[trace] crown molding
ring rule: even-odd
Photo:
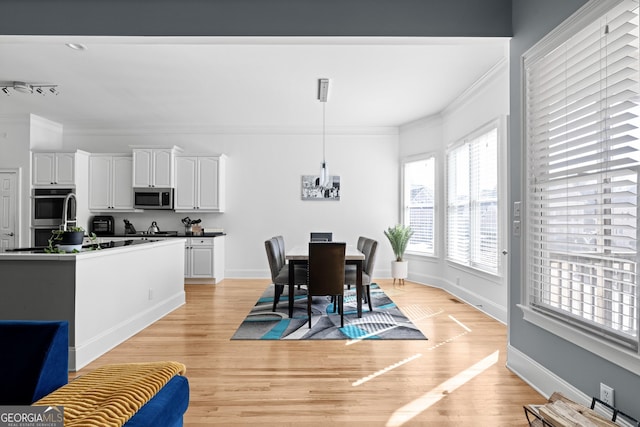
[[[75,126],[72,124],[65,126],[65,134],[78,136],[87,135],[116,136],[161,135],[317,135],[321,133],[321,129],[316,127],[258,126],[222,126],[182,125],[168,127],[164,126],[149,125],[127,128],[104,128],[96,126]],[[399,127],[353,127],[345,126],[343,127],[328,127],[326,131],[328,135],[399,135]]]

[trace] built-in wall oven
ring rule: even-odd
[[[32,195],[32,227],[47,226],[56,226],[62,223],[63,206],[66,196],[70,193],[74,193],[74,189],[68,188],[34,188]],[[75,217],[75,213],[73,212],[69,215]]]
[[[53,230],[59,229],[62,224],[63,207],[66,196],[70,193],[74,193],[74,188],[36,188],[32,190],[32,220],[31,224],[32,230],[33,242],[35,246],[46,246]],[[68,217],[75,218],[75,203],[70,203]]]
[[[48,242],[52,235],[52,231],[59,229],[59,226],[54,227],[32,227],[33,245],[35,247],[44,247],[48,246]]]

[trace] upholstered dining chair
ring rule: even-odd
[[[376,240],[364,237],[360,237],[358,240],[358,248],[365,256],[362,269],[362,284],[366,292],[363,293],[365,299],[368,304],[370,311],[373,311],[370,293],[370,288],[375,261],[377,246],[378,242]],[[356,285],[357,274],[356,267],[352,265],[348,265],[345,271],[345,283],[349,289],[351,285]]]
[[[313,296],[329,296],[336,297],[336,302],[341,318],[341,327],[344,327],[344,310],[343,306],[344,298],[345,260],[346,244],[337,242],[310,242],[309,247],[308,271],[307,290],[308,288],[307,304],[307,309],[309,320],[309,328],[311,328],[311,305]]]
[[[265,241],[265,247],[270,269],[271,277],[274,287],[273,311],[275,311],[280,298],[283,292],[285,286],[289,286],[289,275],[288,266],[286,263],[284,248],[284,241],[281,236],[277,236]],[[306,269],[297,267],[294,271],[294,283],[289,288],[289,292],[293,292],[293,285],[297,284],[300,285],[306,283]]]

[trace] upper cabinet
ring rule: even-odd
[[[174,174],[174,168],[175,154],[181,150],[177,147],[171,148],[133,148],[133,187],[175,187]]]
[[[72,152],[36,152],[32,154],[33,158],[32,169],[32,185],[37,186],[61,185],[68,186],[74,186],[76,183],[76,153]]]
[[[224,180],[225,170],[225,156],[201,156],[181,155],[176,157],[176,178],[175,211],[197,211],[224,212],[225,206],[225,184]]]
[[[133,211],[133,190],[132,183],[133,159],[131,155],[120,155],[92,154],[89,161],[89,209],[93,211]]]

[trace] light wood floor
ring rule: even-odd
[[[191,390],[190,405],[185,417],[185,426],[239,425],[286,426],[416,426],[527,426],[522,407],[524,403],[542,403],[545,399],[506,368],[506,327],[441,290],[407,282],[403,288],[392,286],[391,281],[377,281],[385,291],[430,340],[424,341],[366,341],[351,343],[344,341],[231,341],[231,336],[268,284],[267,280],[227,280],[217,285],[186,285],[188,303],[71,376],[75,377],[104,364],[166,360],[175,360],[186,364]]]

